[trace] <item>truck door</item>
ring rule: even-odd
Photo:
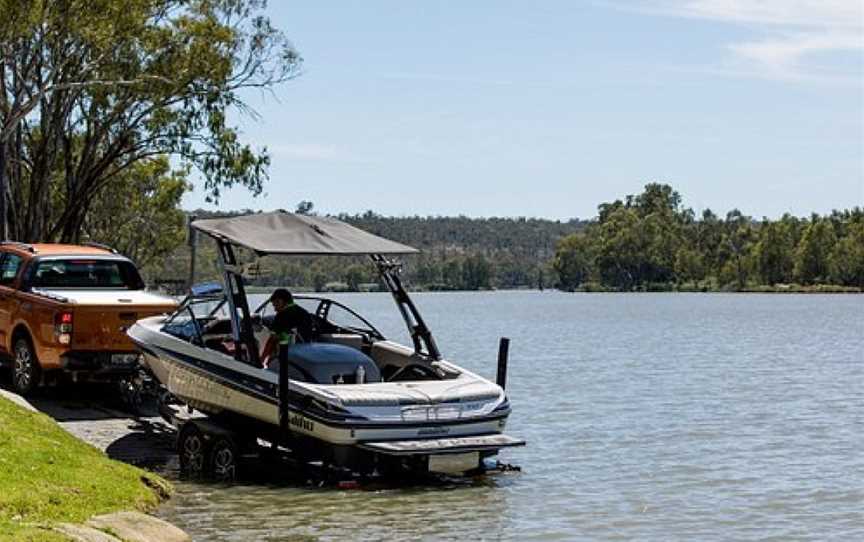
[[[16,254],[8,252],[0,252],[0,349],[7,350],[7,347],[13,318],[13,313],[16,309],[18,301],[15,288],[17,275],[21,267],[23,258]]]

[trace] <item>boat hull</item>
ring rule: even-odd
[[[232,359],[208,361],[196,356],[195,347],[164,334],[158,337],[137,325],[130,330],[130,335],[142,351],[144,364],[149,368],[156,378],[170,393],[193,408],[212,415],[227,413],[251,419],[275,427],[279,427],[278,375],[242,364]],[[504,430],[510,410],[506,403],[494,411],[468,416],[448,417],[441,414],[444,408],[434,405],[402,407],[399,421],[390,416],[387,420],[365,419],[361,416],[341,415],[319,409],[301,408],[296,403],[308,402],[305,390],[293,388],[299,383],[291,382],[291,397],[287,410],[290,430],[331,445],[357,445],[365,442],[396,441],[500,434]]]

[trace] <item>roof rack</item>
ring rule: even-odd
[[[0,245],[12,245],[25,250],[29,252],[34,254],[38,252],[35,247],[31,244],[12,240],[0,240]]]
[[[106,250],[114,254],[120,253],[114,248],[104,244],[96,242],[89,241],[82,244],[85,246]]]

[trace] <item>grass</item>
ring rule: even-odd
[[[171,487],[165,480],[144,470],[107,458],[104,453],[72,436],[44,414],[30,412],[0,397],[0,539],[16,541],[43,541],[66,540],[62,536],[47,530],[53,522],[82,523],[94,515],[123,510],[149,511],[170,494]]]

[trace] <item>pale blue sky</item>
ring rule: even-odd
[[[749,215],[776,217],[787,211],[801,215],[864,204],[864,17],[860,0],[481,1],[271,1],[267,11],[275,25],[285,32],[305,59],[303,76],[276,89],[275,96],[254,94],[247,98],[262,118],[240,120],[245,141],[268,148],[273,159],[265,195],[253,198],[243,190],[226,191],[218,208],[291,209],[301,200],[310,200],[324,213],[375,211],[387,215],[537,216],[560,219],[595,216],[597,204],[638,192],[647,181],[665,181],[679,189],[687,206],[724,212],[736,206]],[[185,208],[210,207],[197,191],[184,200]]]

